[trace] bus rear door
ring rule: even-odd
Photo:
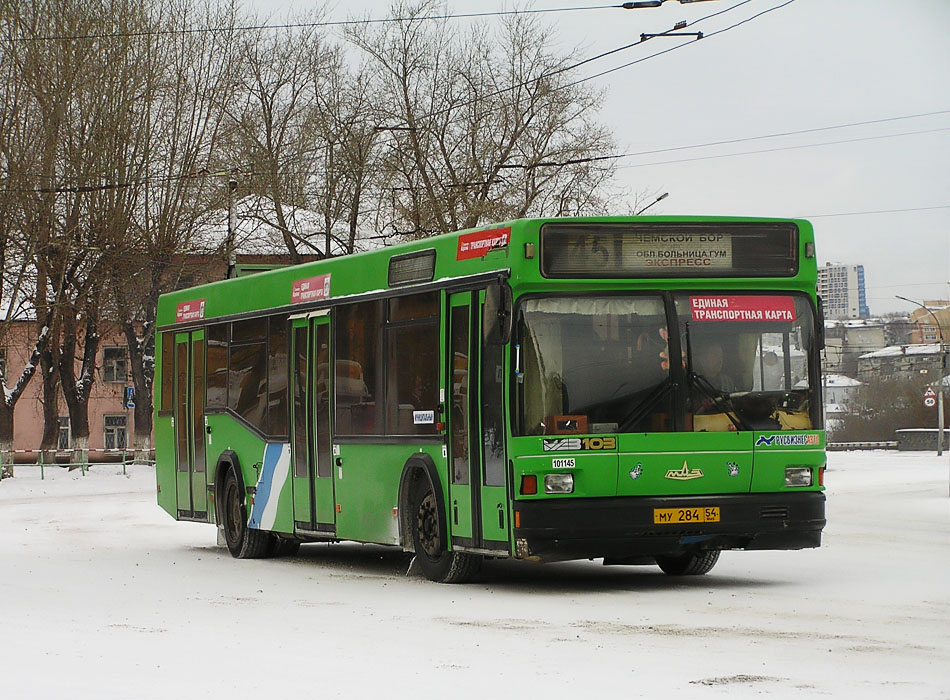
[[[292,320],[293,396],[291,406],[294,518],[296,531],[335,535],[334,487],[332,477],[330,437],[331,376],[330,351],[330,327],[328,311],[322,311]]]

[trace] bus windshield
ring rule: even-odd
[[[670,335],[663,298],[660,294],[529,298],[521,304],[519,335],[521,341],[518,381],[521,435],[539,435],[626,432],[773,430],[812,430],[821,427],[813,365],[816,360],[813,314],[805,296],[720,293],[674,294],[680,361],[671,366]]]

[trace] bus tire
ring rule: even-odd
[[[443,515],[439,510],[433,489],[427,479],[420,479],[415,485],[410,494],[410,518],[412,538],[416,559],[423,573],[429,580],[440,583],[463,583],[471,579],[480,568],[480,557],[467,553],[446,550],[446,528]]]
[[[684,575],[702,575],[708,573],[718,561],[720,554],[720,550],[713,550],[674,556],[656,556],[655,559],[657,564],[664,573],[677,576]]]
[[[239,559],[259,558],[268,557],[272,553],[273,539],[271,533],[248,527],[245,500],[232,469],[229,469],[224,480],[222,511],[222,521],[226,544],[232,556]]]

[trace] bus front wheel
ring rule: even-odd
[[[663,572],[669,575],[702,575],[708,573],[716,564],[720,554],[719,550],[672,556],[656,556],[655,559],[657,564]]]
[[[229,550],[232,556],[240,559],[265,557],[270,554],[273,542],[271,534],[257,529],[252,529],[247,526],[247,514],[243,495],[233,472],[229,470],[225,478],[223,491],[224,495],[222,506],[222,520],[225,539]]]
[[[410,508],[412,537],[416,558],[424,575],[431,581],[443,583],[461,583],[470,579],[479,570],[480,558],[475,555],[446,549],[446,529],[444,519],[438,508],[434,492],[427,482],[416,486],[412,493]]]

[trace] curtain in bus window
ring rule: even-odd
[[[337,332],[335,338],[335,358],[334,389],[336,397],[336,433],[343,435],[369,435],[380,434],[381,428],[380,392],[381,384],[378,380],[380,322],[381,324],[380,302],[373,301],[339,307],[335,312],[337,323]]]
[[[529,299],[522,304],[520,328],[524,358],[524,379],[522,391],[523,434],[548,434],[664,431],[671,429],[671,391],[665,311],[661,297],[602,297],[584,296]]]

